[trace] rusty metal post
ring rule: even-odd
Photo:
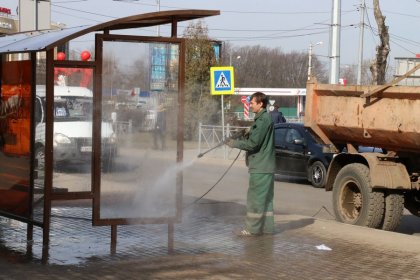
[[[171,254],[173,253],[174,249],[174,224],[172,223],[168,223],[168,253]]]
[[[117,236],[117,225],[111,225],[111,254],[115,254],[116,252]]]
[[[46,117],[45,140],[45,163],[44,168],[45,172],[44,191],[44,202],[43,225],[43,243],[42,258],[43,262],[48,261],[49,239],[51,216],[51,202],[53,179],[53,139],[54,111],[53,113],[54,95],[54,49],[52,49],[47,51],[46,60]]]

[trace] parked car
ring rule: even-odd
[[[54,86],[54,136],[53,134],[54,163],[56,166],[61,164],[72,163],[78,164],[90,161],[92,152],[92,106],[93,94],[90,89],[82,87],[60,86]],[[43,170],[44,166],[45,152],[46,106],[46,95],[45,86],[41,85],[37,85],[35,104],[35,119],[36,123],[35,136],[35,156],[37,164],[37,169]],[[102,155],[102,169],[107,172],[111,170],[117,153],[117,140],[116,135],[113,130],[111,122],[106,121],[102,121],[101,129]]]
[[[320,188],[324,187],[326,180],[326,172],[334,154],[323,152],[323,144],[320,144],[307,128],[304,127],[302,123],[280,123],[275,125],[275,139],[276,161],[276,175],[286,175],[306,178],[314,187]]]

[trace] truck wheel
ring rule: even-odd
[[[309,169],[310,181],[314,187],[319,188],[321,188],[325,186],[326,176],[326,169],[322,162],[318,161],[315,161],[310,167]]]
[[[382,192],[374,191],[371,187],[369,172],[369,168],[363,164],[357,163],[353,163],[342,168],[337,175],[333,187],[333,206],[336,218],[339,221],[345,223],[376,228],[380,226],[383,219],[384,211],[384,195]]]
[[[385,208],[384,217],[381,228],[384,230],[391,231],[395,230],[398,226],[402,217],[404,208],[404,196],[401,194],[394,193],[390,192],[391,193],[385,193]]]
[[[405,200],[404,205],[407,210],[412,214],[416,216],[420,217],[420,191],[416,191],[414,192],[410,192],[405,195]]]

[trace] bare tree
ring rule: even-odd
[[[143,89],[147,89],[150,87],[149,70],[149,66],[147,62],[143,59],[138,59],[133,62],[132,67],[129,67],[127,70],[128,83],[127,88],[132,88],[139,87]]]
[[[389,37],[388,26],[385,25],[385,16],[383,16],[379,5],[379,0],[373,0],[374,12],[375,19],[377,23],[378,27],[378,32],[380,39],[380,44],[376,48],[376,56],[370,67],[371,72],[373,77],[373,81],[378,85],[384,84],[386,80],[386,76],[387,58],[390,50],[389,41]]]
[[[294,51],[289,53],[285,53],[279,48],[272,49],[256,45],[258,46],[248,46],[239,48],[235,50],[235,56],[240,56],[240,59],[235,61],[235,83],[237,87],[270,87],[277,88],[286,87],[284,88],[294,87],[299,88],[306,87],[308,67],[308,54],[305,52],[298,52]],[[322,63],[314,56],[312,61],[314,69],[313,72],[320,82],[326,81],[326,72]]]
[[[341,76],[347,79],[347,84],[356,84],[357,80],[357,65],[353,64],[349,64],[351,65],[344,65],[340,70]],[[361,84],[364,85],[370,85],[374,83],[373,77],[371,72],[370,69],[371,63],[371,59],[367,59],[362,61],[362,75]],[[388,67],[386,68],[385,79],[387,81],[393,78],[393,71],[392,67]]]

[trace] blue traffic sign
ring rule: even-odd
[[[217,95],[234,94],[234,68],[230,66],[228,67],[211,67],[211,94],[213,95]]]

